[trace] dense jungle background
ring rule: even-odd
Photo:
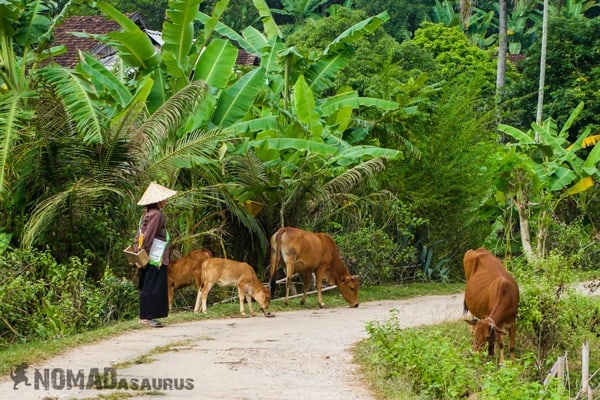
[[[137,315],[135,272],[121,252],[132,242],[142,210],[136,203],[151,180],[179,191],[165,210],[176,257],[198,248],[209,248],[215,255],[249,262],[265,282],[270,237],[281,225],[331,233],[352,273],[360,274],[362,286],[463,280],[462,257],[467,249],[484,246],[502,258],[523,283],[545,281],[561,286],[571,273],[594,272],[600,265],[600,27],[598,1],[505,1],[306,0],[36,1],[0,1],[0,269],[6,278],[0,284],[0,345],[62,336]],[[83,51],[74,67],[55,62],[67,49],[54,41],[54,31],[72,16],[101,15],[117,23],[121,30],[99,34],[72,32],[116,50],[117,60],[109,65]],[[541,310],[540,293],[524,300],[530,309]],[[529,313],[534,332],[543,317]],[[240,52],[252,58],[252,64],[237,62]]]

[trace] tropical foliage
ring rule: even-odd
[[[288,1],[170,0],[153,27],[160,31],[162,45],[158,49],[143,29],[128,19],[129,3],[101,1],[85,5],[117,23],[121,30],[100,35],[73,33],[112,46],[120,57],[115,69],[110,69],[84,52],[74,69],[55,65],[52,56],[65,51],[52,43],[52,31],[65,17],[82,8],[82,2],[5,0],[0,6],[0,252],[40,251],[60,265],[76,264],[91,282],[99,282],[109,274],[132,278],[121,252],[133,236],[139,216],[136,200],[152,179],[179,191],[167,210],[176,254],[207,246],[216,254],[250,262],[261,275],[268,255],[268,237],[281,225],[293,225],[334,234],[351,266],[371,284],[399,283],[408,280],[462,279],[461,257],[466,249],[484,244],[507,256],[545,257],[553,250],[577,253],[578,266],[588,269],[600,260],[598,190],[598,87],[596,7],[574,1],[552,10],[544,120],[532,125],[539,61],[540,9],[536,4],[516,4],[508,13],[508,53],[526,56],[515,68],[508,66],[505,95],[501,110],[495,100],[499,22],[495,2],[478,3],[466,23],[456,2],[418,2],[402,8],[402,1]],[[236,60],[241,50],[256,58],[256,65],[237,65]],[[369,237],[379,238],[375,253],[366,248]]]

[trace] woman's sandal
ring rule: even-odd
[[[159,328],[164,326],[159,322],[155,320],[150,320],[144,319],[146,320],[140,320],[140,323],[144,325],[149,326],[155,328]]]

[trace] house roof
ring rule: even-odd
[[[79,49],[107,62],[114,58],[115,50],[109,46],[99,42],[91,38],[79,37],[72,35],[71,32],[82,32],[92,34],[104,34],[122,29],[117,23],[102,16],[73,16],[64,20],[62,24],[55,29],[55,34],[54,45],[64,45],[67,53],[54,57],[54,61],[60,65],[71,68],[75,66],[79,61],[78,54]],[[161,32],[147,29],[139,13],[126,14],[133,21],[145,31],[158,48],[163,45]],[[259,65],[259,58],[240,49],[236,61],[236,65]]]
[[[54,61],[63,66],[68,67],[74,67],[78,61],[78,50],[84,51],[102,58],[107,57],[115,53],[114,49],[91,38],[79,37],[72,35],[71,32],[82,32],[92,34],[104,34],[122,29],[117,23],[102,16],[73,16],[64,20],[62,24],[55,29],[54,45],[64,45],[67,49],[65,54],[54,57]],[[131,19],[141,28],[145,28],[145,24],[138,13],[126,14]]]
[[[238,54],[236,60],[236,64],[239,65],[260,65],[260,61],[258,57],[249,53],[242,49],[238,49]]]
[[[526,56],[522,54],[508,54],[507,59],[514,64],[518,64],[518,63],[526,58]]]

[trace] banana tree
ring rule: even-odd
[[[584,106],[581,102],[560,130],[552,119],[546,120],[543,125],[532,123],[532,129],[526,132],[507,125],[500,125],[498,129],[516,140],[515,144],[508,144],[515,147],[518,152],[524,155],[522,162],[519,168],[536,180],[540,191],[537,195],[537,200],[541,200],[542,207],[539,220],[537,239],[537,251],[534,251],[531,245],[529,227],[529,211],[532,204],[526,192],[526,188],[529,184],[524,180],[515,184],[514,202],[519,214],[522,244],[527,257],[531,258],[535,254],[542,257],[545,253],[545,243],[547,231],[546,215],[552,212],[554,208],[563,197],[576,195],[592,187],[600,178],[600,171],[597,166],[600,161],[600,148],[597,144],[600,140],[600,135],[591,135],[591,129],[585,130],[573,144],[568,142],[568,130],[582,110]],[[592,147],[585,159],[581,159],[579,151],[585,147]]]
[[[309,179],[311,175],[318,172],[324,179],[333,178],[339,171],[377,157],[393,158],[398,155],[398,151],[370,146],[355,147],[343,140],[344,132],[351,122],[353,110],[363,107],[377,107],[387,111],[399,108],[397,103],[378,99],[361,97],[353,90],[347,89],[328,97],[320,97],[331,85],[333,77],[349,62],[351,54],[350,44],[364,35],[371,33],[387,19],[386,13],[365,20],[351,27],[331,42],[329,46],[319,54],[312,57],[301,54],[296,48],[286,48],[277,35],[264,33],[250,27],[238,34],[222,24],[217,24],[215,31],[261,59],[260,69],[264,70],[264,79],[268,84],[259,96],[263,101],[252,106],[250,116],[224,128],[233,135],[245,139],[234,151],[242,153],[249,151],[268,164],[271,171],[278,171],[275,175],[279,185],[286,185],[286,181],[299,183],[297,177],[303,174]],[[291,183],[280,191],[280,203],[283,209],[297,191],[289,188],[295,185]],[[208,16],[199,15],[200,22],[208,21]],[[241,90],[234,90],[238,97]],[[286,201],[286,191],[289,195]]]
[[[31,77],[31,73],[39,62],[51,55],[60,53],[65,50],[58,47],[52,48],[48,46],[54,27],[58,23],[64,18],[69,9],[71,2],[66,3],[61,13],[52,18],[56,4],[47,0],[38,0],[26,2],[14,0],[0,1],[0,140],[0,201],[11,200],[7,197],[7,189],[11,183],[8,174],[8,166],[11,160],[13,147],[22,142],[26,127],[32,116],[30,103],[36,96],[35,88],[31,86],[36,81]]]
[[[270,189],[286,180],[297,187],[299,174],[308,178],[320,175],[322,180],[334,177],[354,166],[377,157],[392,158],[398,156],[398,151],[370,146],[355,147],[343,140],[344,130],[350,125],[353,110],[363,107],[398,108],[396,103],[370,98],[362,98],[351,90],[328,97],[322,97],[330,85],[333,78],[347,63],[352,53],[350,47],[355,40],[374,31],[388,18],[385,13],[365,20],[351,27],[332,42],[328,48],[313,58],[285,47],[280,29],[276,25],[264,0],[253,0],[260,14],[263,30],[248,26],[239,33],[218,21],[229,1],[220,0],[210,15],[194,11],[193,25],[200,28],[192,35],[194,44],[183,46],[179,41],[189,42],[190,17],[195,6],[179,1],[170,1],[166,15],[174,15],[165,22],[163,37],[164,44],[156,65],[143,60],[155,60],[150,52],[136,52],[135,41],[126,34],[108,37],[97,36],[98,40],[111,40],[120,53],[124,53],[129,67],[133,67],[139,76],[151,75],[155,82],[153,93],[167,93],[163,88],[174,86],[173,77],[182,82],[191,77],[206,81],[210,88],[207,98],[186,122],[183,130],[216,129],[231,138],[226,144],[219,159],[225,171],[235,157],[247,157],[244,162],[261,163],[268,167],[264,176],[270,176],[270,182],[258,179],[263,189],[240,183],[252,180],[237,175],[220,187],[222,196],[242,207],[250,201],[267,203]],[[239,69],[234,65],[239,48],[260,58],[261,63],[257,68]],[[108,16],[121,24],[125,31],[138,32],[115,10],[102,3],[101,8]],[[139,55],[131,58],[130,53]]]

